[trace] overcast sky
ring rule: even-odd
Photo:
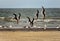
[[[60,0],[0,0],[0,8],[41,8],[43,6],[46,8],[60,8]]]

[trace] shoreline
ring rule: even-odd
[[[41,28],[17,28],[19,29],[13,28],[14,29],[10,28],[3,28],[1,29],[0,30],[1,31],[60,31],[60,28],[45,28],[47,29]]]

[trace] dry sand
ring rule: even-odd
[[[14,31],[16,32],[10,31],[0,31],[0,41],[60,41],[60,31]]]

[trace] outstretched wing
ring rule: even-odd
[[[21,13],[19,13],[19,18],[18,16],[19,20],[21,16]]]
[[[45,9],[42,5],[42,9],[44,13],[45,11]]]
[[[29,17],[27,17],[29,21],[30,23],[31,21]]]
[[[39,10],[37,8],[37,12],[36,14],[37,20],[39,15]]]
[[[15,13],[12,15],[16,16],[13,18],[17,20],[17,15]]]
[[[32,21],[33,23],[34,21],[34,17]]]

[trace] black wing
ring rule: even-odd
[[[29,21],[30,23],[31,21],[29,17],[27,17]]]
[[[45,12],[45,9],[42,5],[43,12]]]
[[[34,21],[34,17],[32,21],[33,23]]]
[[[36,14],[37,20],[39,15],[39,11],[38,9]]]
[[[16,17],[13,18],[17,20],[17,15],[16,14],[12,14]]]
[[[18,16],[19,20],[21,16],[21,13],[19,13],[19,18]]]
[[[45,9],[42,5],[42,9],[43,11],[42,12],[45,20]]]

